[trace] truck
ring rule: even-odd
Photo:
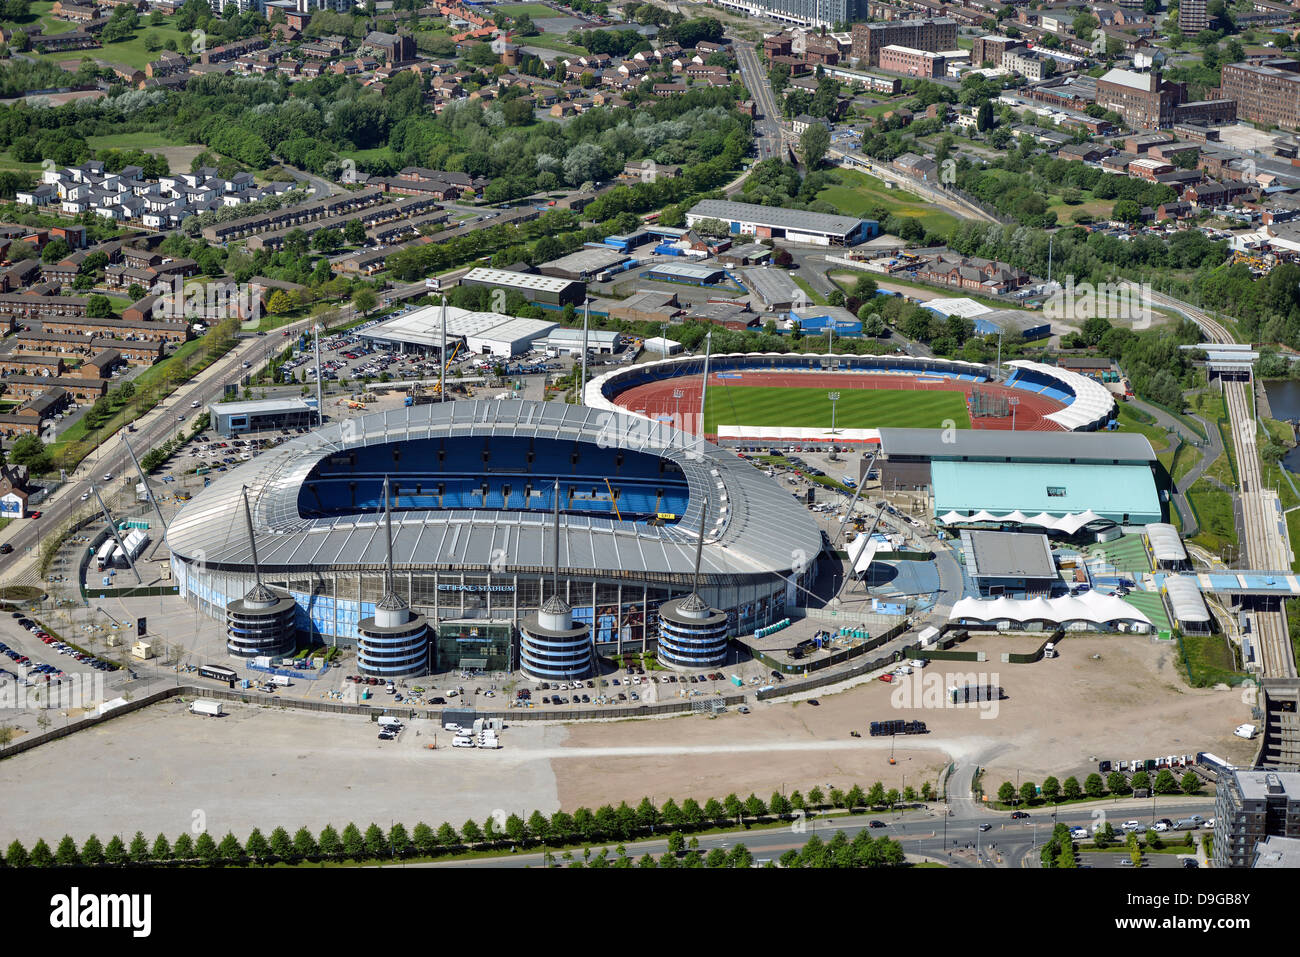
[[[269,682],[274,685],[279,686],[286,687],[291,685],[291,680],[288,676],[279,674],[274,674],[269,676]]]
[[[428,277],[425,281],[425,288],[431,291],[441,291],[441,280],[437,277]]]
[[[221,703],[218,701],[205,699],[199,699],[191,702],[189,708],[191,714],[206,716],[217,717],[223,716],[224,712]]]

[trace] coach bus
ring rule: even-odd
[[[214,665],[201,665],[198,670],[199,677],[207,678],[218,681],[226,682],[232,689],[238,676],[234,670],[222,666]]]

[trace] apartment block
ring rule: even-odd
[[[922,18],[879,23],[854,23],[852,27],[852,55],[859,60],[859,66],[879,66],[880,51],[889,46],[901,46],[916,50],[938,52],[957,48],[957,22],[949,17]]]
[[[1221,97],[1225,99],[1235,100],[1237,116],[1258,123],[1292,129],[1300,128],[1300,74],[1273,60],[1268,65],[1247,63],[1225,64],[1222,69]],[[1300,69],[1300,63],[1288,61],[1295,69]]]
[[[1213,863],[1216,868],[1251,867],[1255,862],[1257,845],[1269,837],[1300,838],[1300,772],[1289,772],[1243,769],[1235,769],[1221,772],[1217,779]]]

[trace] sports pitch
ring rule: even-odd
[[[826,396],[834,389],[742,386],[711,386],[707,397],[705,431],[715,434],[719,425],[772,427],[829,428],[831,424],[831,403]],[[941,428],[945,420],[952,419],[959,428],[971,428],[964,393],[957,391],[902,390],[894,389],[840,389],[835,412],[835,428]]]

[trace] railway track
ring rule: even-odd
[[[1265,486],[1256,438],[1257,425],[1250,393],[1251,384],[1227,380],[1223,386],[1231,427],[1239,487],[1243,552],[1248,567],[1259,569],[1290,569],[1291,557],[1285,521],[1276,493]],[[1263,676],[1270,678],[1296,678],[1297,669],[1284,611],[1265,610],[1254,614],[1255,636]],[[1225,344],[1236,342],[1230,332],[1211,316],[1182,302],[1160,294],[1152,294],[1155,304],[1171,308],[1195,322],[1212,342]]]

